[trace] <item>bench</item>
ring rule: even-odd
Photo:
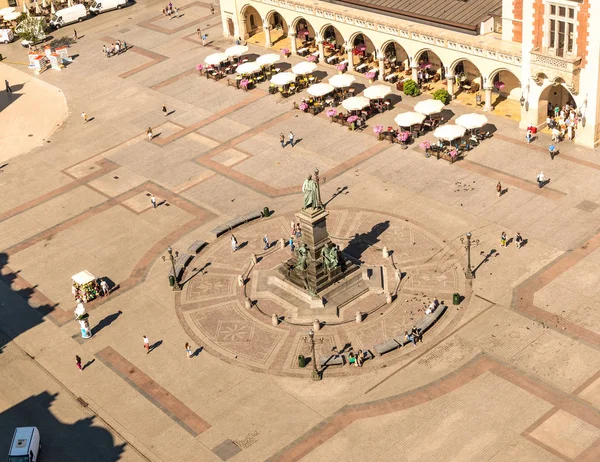
[[[179,265],[183,267],[184,268],[192,261],[193,257],[194,256],[187,253],[184,253],[179,255],[175,262],[176,267]]]
[[[206,241],[198,240],[193,243],[189,246],[187,250],[190,254],[195,255],[199,253],[204,247],[208,245]]]
[[[219,226],[210,231],[217,237],[218,237],[227,232],[240,225],[261,217],[263,212],[259,210],[235,218],[229,221],[224,224]]]
[[[433,313],[424,315],[415,325],[420,330],[422,334],[432,327],[443,314],[446,310],[448,306],[439,306]]]
[[[342,366],[345,364],[345,360],[343,355],[335,354],[334,355],[324,356],[320,356],[319,361],[319,363],[321,367],[338,365]]]
[[[402,345],[394,339],[389,339],[379,344],[375,345],[374,344],[373,350],[379,355],[377,356],[381,356],[384,354],[394,350],[400,347]]]

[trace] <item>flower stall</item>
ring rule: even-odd
[[[95,276],[88,271],[84,270],[72,276],[72,280],[73,294],[77,300],[78,297],[85,302],[88,302],[98,297],[100,291]]]

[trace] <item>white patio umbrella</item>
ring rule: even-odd
[[[455,139],[460,138],[465,135],[465,128],[457,125],[452,124],[449,124],[438,127],[434,132],[434,137],[447,141],[451,141]]]
[[[313,72],[317,69],[317,65],[315,63],[309,62],[301,62],[292,67],[291,71],[296,74],[298,75],[302,75],[309,74]]]
[[[290,72],[282,72],[275,75],[271,78],[270,82],[276,85],[286,85],[295,81],[296,79],[296,75]]]
[[[307,93],[312,96],[319,97],[323,96],[330,93],[334,91],[334,87],[331,84],[323,83],[312,84],[307,90]]]
[[[431,99],[422,101],[415,105],[414,110],[422,114],[428,115],[438,113],[442,111],[444,107],[444,103],[442,101]]]
[[[384,98],[392,92],[389,86],[383,85],[372,85],[364,90],[363,95],[370,99],[380,99]]]
[[[266,65],[271,65],[279,61],[280,61],[281,57],[277,54],[273,53],[269,53],[258,57],[256,60],[256,62],[263,66]]]
[[[0,9],[0,16],[3,16],[7,14],[11,13],[15,11],[15,7],[7,7]]]
[[[397,115],[393,121],[401,127],[410,127],[414,125],[420,124],[425,120],[425,115],[415,112],[408,112]]]
[[[248,46],[240,45],[234,45],[234,46],[227,48],[225,51],[226,54],[231,57],[236,57],[248,52],[249,49]]]
[[[51,2],[51,14],[56,14],[56,12],[55,7],[53,2]]]
[[[342,103],[342,105],[345,109],[350,111],[355,110],[360,110],[370,105],[370,100],[363,96],[355,96],[357,97],[352,97],[345,99]]]
[[[221,62],[228,61],[229,56],[225,53],[214,53],[210,55],[208,55],[205,59],[205,64],[210,65],[217,65],[221,63]]]
[[[329,79],[329,83],[333,86],[337,88],[349,87],[353,83],[355,82],[355,77],[349,74],[338,74],[333,76]]]
[[[255,62],[248,62],[242,64],[237,67],[236,72],[239,74],[251,74],[261,71],[261,65]]]
[[[14,12],[8,13],[4,15],[4,19],[7,21],[12,21],[18,19],[21,15],[22,13],[15,11]]]
[[[485,115],[474,113],[469,113],[471,114],[466,114],[459,117],[455,120],[456,124],[465,128],[469,130],[483,127],[485,125],[489,122]]]

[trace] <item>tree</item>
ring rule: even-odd
[[[440,88],[434,92],[432,96],[434,100],[438,100],[443,102],[444,104],[448,104],[450,101],[450,95],[446,89]]]
[[[420,94],[420,90],[417,85],[415,81],[411,79],[409,79],[404,81],[404,85],[403,90],[405,95],[413,96],[417,96]]]
[[[20,37],[33,45],[42,41],[45,37],[46,22],[44,18],[40,17],[31,17],[24,15],[25,17],[17,26],[15,30]]]

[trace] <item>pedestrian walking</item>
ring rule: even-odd
[[[523,239],[519,232],[517,232],[515,239],[516,246],[519,250],[520,249],[522,245]]]
[[[82,363],[82,362],[81,358],[77,355],[76,356],[76,364],[80,372],[83,370]]]
[[[86,113],[82,111],[81,116],[84,121],[84,123],[87,123],[88,121],[88,117]]]
[[[290,237],[289,240],[289,246],[292,253],[294,252],[294,248],[295,248],[294,244],[294,240],[293,237]]]
[[[289,144],[293,147],[294,147],[294,135],[292,131],[290,131],[288,136],[289,140]]]
[[[214,7],[211,3],[210,8],[211,14],[214,15],[214,11],[215,11]]]
[[[202,36],[201,30],[199,27],[196,32],[197,32],[197,35],[200,40]]]
[[[148,337],[145,335],[143,335],[143,344],[146,351],[148,355],[150,351],[150,343]]]
[[[538,183],[538,187],[541,188],[545,185],[546,180],[543,172],[540,172],[537,177],[536,179]]]
[[[302,235],[301,230],[300,223],[297,223],[296,226],[296,238],[299,239]]]
[[[207,36],[207,34],[203,34],[205,35],[202,35],[202,40],[203,46],[206,46]]]
[[[269,239],[267,234],[265,234],[263,238],[263,242],[265,246],[264,249],[264,250],[268,250],[270,246]]]
[[[179,8],[177,7],[174,8],[174,14],[177,16],[178,20],[180,16],[179,15]]]
[[[103,53],[107,59],[108,57],[108,51],[106,45],[103,45],[103,50],[102,48]]]
[[[501,243],[501,247],[506,247],[507,240],[507,236],[505,232],[503,231],[501,234],[501,239],[500,237]]]
[[[295,237],[296,233],[296,225],[294,221],[292,220],[290,224],[291,230],[291,236],[294,237]]]
[[[76,30],[73,31],[73,36],[74,40],[78,40],[78,35]]]
[[[500,181],[499,180],[496,186],[496,189],[498,197],[500,197],[502,192],[502,186]]]
[[[157,202],[155,196],[152,194],[150,199],[154,209],[157,207]]]
[[[532,140],[533,134],[532,130],[531,129],[527,129],[526,136],[527,143],[530,144]]]
[[[188,358],[190,358],[191,360],[192,354],[192,350],[190,345],[186,341],[185,347]]]
[[[553,143],[552,145],[549,146],[549,152],[551,160],[553,160],[555,156],[558,152],[558,151]]]
[[[405,336],[404,334],[405,341],[410,342],[412,342],[415,347],[416,345],[416,341],[414,337],[407,332],[409,331],[405,331]]]
[[[153,137],[153,132],[151,127],[150,126],[147,130],[147,136],[149,141],[152,141]]]
[[[114,46],[114,53],[116,54],[120,54],[120,43],[117,39],[117,41]]]
[[[127,49],[127,44],[125,40],[123,40],[122,45],[122,52],[125,52]]]
[[[356,353],[355,365],[358,367],[362,367],[363,359],[363,354],[362,350],[358,350],[357,355]]]
[[[12,94],[12,89],[9,84],[8,80],[5,79],[5,87],[6,93]]]
[[[105,279],[102,279],[100,283],[100,285],[102,292],[102,296],[108,296],[110,292],[108,284]]]
[[[240,45],[241,43],[241,38],[238,37],[235,41],[235,43],[236,45]]]
[[[238,250],[238,244],[237,240],[233,234],[231,236],[231,243],[232,251],[234,252]]]
[[[285,148],[285,137],[282,132],[281,134],[280,132],[280,141],[282,148]]]
[[[168,113],[167,109],[165,104],[163,104],[162,109],[163,115],[166,117]]]

